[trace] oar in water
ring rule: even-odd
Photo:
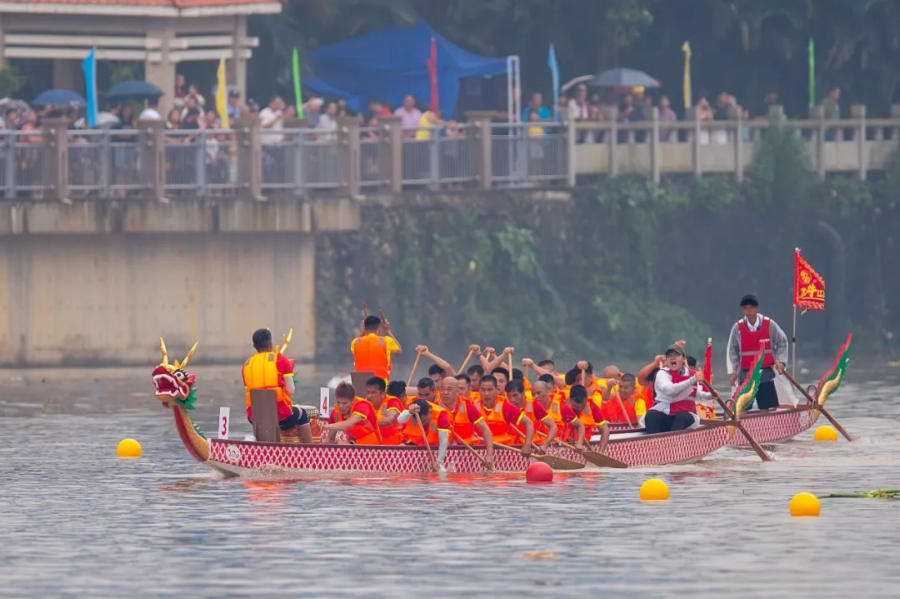
[[[586,466],[580,463],[556,456],[550,455],[537,455],[533,454],[526,456],[521,449],[503,444],[493,441],[494,446],[511,451],[519,453],[519,454],[547,464],[552,468],[556,470],[571,470],[582,469]]]
[[[422,435],[423,441],[426,448],[428,454],[432,463],[432,466],[435,471],[439,471],[439,465],[437,460],[433,452],[427,439],[427,435],[424,427],[420,417],[418,413],[414,413],[415,418],[418,426]]]
[[[730,424],[736,427],[744,436],[754,450],[763,461],[771,461],[770,457],[765,451],[752,437],[740,421],[734,415],[729,409],[716,390],[704,380],[701,382],[704,387],[711,392],[715,399],[723,409],[726,417],[731,421]]]
[[[831,414],[826,410],[824,406],[819,404],[796,380],[786,369],[783,373],[787,378],[806,398],[813,406],[823,414],[848,441],[852,441],[853,439]]]
[[[580,450],[575,446],[561,440],[557,439],[557,442],[563,446],[579,453],[588,461],[597,466],[612,468],[628,468],[627,464],[598,452],[588,449]]]
[[[481,461],[487,471],[493,471],[493,467],[487,459],[487,458],[478,453],[476,450],[459,435],[454,431],[453,432],[454,437],[470,451],[474,455]]]

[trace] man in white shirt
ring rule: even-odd
[[[702,390],[698,382],[702,380],[702,374],[690,370],[687,366],[684,348],[678,344],[672,344],[665,353],[665,367],[657,372],[654,381],[655,401],[653,407],[648,410],[644,417],[644,426],[648,434],[681,430],[694,427],[699,425],[699,418],[696,412],[696,401],[707,401],[709,393]]]
[[[761,342],[764,346],[763,365],[756,401],[759,409],[775,409],[778,405],[778,398],[774,381],[776,373],[783,374],[788,357],[788,340],[786,335],[775,321],[759,313],[759,302],[755,295],[745,295],[740,303],[745,316],[732,326],[727,345],[727,371],[729,375],[729,381],[732,387],[743,382],[759,351]]]
[[[401,125],[404,130],[404,136],[409,137],[413,137],[415,133],[414,130],[419,126],[419,122],[422,116],[422,112],[415,106],[415,99],[413,95],[407,94],[404,98],[402,106],[395,110],[394,115],[401,117]]]
[[[283,128],[283,112],[285,107],[285,103],[281,97],[276,95],[270,101],[267,107],[261,110],[259,114],[262,129],[269,131],[281,131]],[[277,144],[283,141],[283,134],[279,133],[264,133],[262,135],[262,142],[268,144]]]
[[[140,114],[138,118],[139,121],[146,120],[163,120],[158,110],[158,98],[151,98],[146,101],[146,106]]]

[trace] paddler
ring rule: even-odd
[[[398,416],[404,410],[404,405],[398,397],[386,394],[386,388],[384,380],[376,376],[366,380],[366,398],[375,408],[379,427],[381,431],[382,444],[389,445],[396,445],[401,443],[401,433],[402,427],[397,421]]]
[[[244,363],[242,370],[242,376],[246,392],[245,397],[247,418],[252,424],[251,391],[263,389],[274,390],[276,395],[279,428],[286,432],[296,428],[300,443],[312,443],[312,435],[308,415],[304,409],[293,404],[292,398],[295,388],[293,361],[288,359],[281,353],[273,350],[272,335],[270,329],[257,329],[252,336],[252,344],[257,352]]]
[[[403,434],[403,442],[408,445],[425,446],[425,438],[430,448],[437,448],[437,461],[439,471],[445,471],[444,462],[446,455],[451,429],[449,414],[445,409],[421,399],[416,399],[398,417],[399,422],[404,425]],[[422,427],[421,430],[415,416],[418,415]],[[426,437],[421,435],[424,429]]]
[[[491,431],[493,440],[500,443],[514,443],[519,436],[512,427],[516,427],[526,432],[526,439],[522,446],[523,455],[530,455],[532,448],[533,426],[522,410],[498,395],[497,379],[492,375],[487,375],[480,380],[481,410],[486,422]]]
[[[356,391],[350,383],[340,383],[337,387],[335,393],[336,401],[327,424],[322,427],[327,434],[326,443],[334,443],[338,432],[344,432],[351,443],[363,445],[376,445],[381,444],[381,432],[377,422],[376,410],[368,399],[356,396]]]
[[[350,350],[354,357],[354,370],[360,372],[370,372],[386,381],[390,380],[390,375],[392,368],[392,354],[402,354],[402,348],[392,333],[389,322],[373,315],[369,315],[364,318],[362,334],[351,342]],[[379,336],[379,330],[382,326],[385,334]]]
[[[626,423],[637,424],[639,420],[647,411],[646,403],[642,393],[636,391],[636,376],[630,373],[624,373],[621,377],[619,383],[611,389],[609,399],[603,402],[602,409],[605,419],[611,423]],[[621,411],[624,405],[625,412]]]
[[[423,345],[416,346],[416,352],[426,358],[430,359],[434,364],[429,367],[428,371],[428,375],[435,383],[435,385],[439,385],[442,379],[446,376],[451,376],[455,374],[455,371],[449,363],[444,359],[431,352],[427,346]]]
[[[580,448],[579,440],[589,443],[592,436],[598,432],[601,434],[600,453],[605,453],[609,438],[609,426],[603,416],[601,407],[589,397],[587,391],[582,384],[573,384],[569,391],[568,397],[562,407],[561,412],[562,419],[565,425],[562,436],[564,440],[574,440],[576,446]]]
[[[448,412],[452,432],[470,445],[476,442],[474,434],[475,430],[479,430],[479,436],[484,440],[485,448],[485,456],[490,464],[493,460],[493,444],[490,430],[480,409],[470,402],[460,397],[458,393],[459,381],[452,377],[447,377],[441,382],[440,406]]]
[[[702,374],[692,371],[687,367],[684,348],[679,344],[672,344],[664,354],[665,366],[656,373],[654,380],[654,391],[655,403],[645,414],[644,425],[648,434],[682,430],[700,425],[695,403],[698,399],[707,399],[698,389],[698,384],[702,379]]]
[[[744,315],[731,329],[727,346],[727,371],[729,375],[729,382],[732,387],[743,382],[759,351],[761,342],[765,343],[760,383],[756,398],[758,409],[774,409],[778,407],[778,399],[774,383],[775,373],[783,374],[788,357],[788,337],[774,320],[759,313],[759,303],[756,295],[748,294],[741,299],[740,304]]]
[[[508,400],[514,405],[523,409],[534,428],[534,436],[535,442],[540,444],[542,450],[547,451],[558,433],[558,426],[550,413],[553,403],[550,393],[551,387],[546,381],[539,379],[532,386],[532,398],[526,398],[524,392],[524,387],[520,381],[514,380],[507,384],[506,388]]]

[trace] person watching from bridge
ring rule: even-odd
[[[351,342],[350,350],[354,357],[354,370],[358,372],[370,372],[386,381],[390,380],[390,375],[392,368],[392,354],[402,354],[402,348],[392,333],[389,321],[370,314],[364,319],[362,334]],[[379,336],[379,330],[382,326],[385,334]]]
[[[274,390],[276,397],[279,426],[283,432],[297,427],[301,443],[312,443],[312,435],[308,415],[304,409],[293,404],[292,398],[295,388],[293,361],[288,359],[280,352],[273,351],[272,332],[267,329],[257,329],[252,336],[252,342],[256,353],[247,360],[242,369],[242,377],[245,388],[245,400],[248,419],[252,424],[251,390]]]

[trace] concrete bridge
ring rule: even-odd
[[[796,131],[809,147],[814,167],[822,177],[841,171],[861,178],[885,165],[898,140],[900,109],[889,119],[866,119],[864,107],[853,107],[853,119],[784,121],[776,109],[770,119],[664,123],[657,120],[621,125],[613,121],[543,124],[538,132],[525,125],[495,124],[483,113],[452,131],[431,130],[427,139],[407,138],[395,118],[372,130],[348,122],[331,134],[296,126],[277,132],[262,132],[257,121],[242,122],[232,131],[165,131],[159,123],[141,123],[136,131],[72,131],[59,121],[47,121],[41,134],[0,131],[0,184],[0,364],[145,363],[153,354],[157,336],[164,335],[173,349],[201,340],[201,358],[235,361],[245,358],[251,330],[268,324],[277,333],[295,328],[292,355],[306,360],[315,357],[315,235],[359,229],[361,203],[374,196],[392,196],[407,190],[488,192],[502,187],[528,191],[555,187],[564,193],[583,177],[641,171],[656,180],[669,173],[726,174],[741,180],[768,128],[778,121]]]

